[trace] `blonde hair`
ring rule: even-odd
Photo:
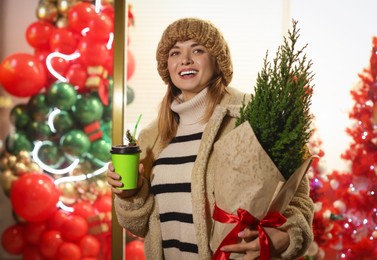
[[[157,68],[160,76],[167,85],[167,90],[160,106],[158,117],[158,128],[161,139],[164,143],[168,143],[176,134],[179,121],[179,116],[171,110],[170,106],[174,99],[177,99],[181,92],[172,82],[169,74],[167,62],[169,52],[176,42],[181,41],[194,40],[205,47],[215,60],[217,71],[214,75],[213,79],[208,83],[208,90],[206,100],[208,104],[204,116],[203,121],[208,121],[216,106],[220,101],[226,92],[226,88],[232,80],[233,70],[229,47],[221,33],[211,22],[195,18],[184,18],[176,21],[169,25],[163,33],[156,52]]]

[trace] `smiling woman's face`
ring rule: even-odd
[[[185,101],[189,100],[206,87],[208,82],[212,79],[216,69],[215,58],[211,56],[207,49],[193,40],[190,40],[182,42],[177,42],[168,53],[168,68],[171,80],[175,86],[181,90]]]

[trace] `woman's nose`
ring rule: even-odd
[[[193,62],[193,61],[190,54],[186,53],[188,54],[183,54],[182,57],[181,64],[184,65],[192,64]]]

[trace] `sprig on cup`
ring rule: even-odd
[[[128,145],[131,146],[137,146],[138,144],[137,140],[136,135],[137,128],[141,119],[142,115],[143,114],[140,114],[136,123],[133,134],[132,135],[129,129],[126,130],[126,138],[128,141]]]

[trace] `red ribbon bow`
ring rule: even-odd
[[[259,220],[251,215],[248,211],[241,209],[237,209],[237,216],[228,213],[216,206],[215,204],[213,216],[213,219],[222,223],[236,223],[236,225],[226,237],[225,237],[212,257],[212,260],[225,260],[229,259],[230,252],[224,252],[220,250],[223,246],[237,243],[238,233],[242,231],[246,228],[252,226],[257,227],[259,235],[260,249],[260,260],[270,260],[270,255],[269,242],[268,237],[263,227],[276,227],[280,226],[286,222],[286,218],[282,214],[278,212],[268,212],[266,216],[261,220]]]
[[[99,81],[98,90],[99,97],[102,103],[106,106],[110,105],[109,104],[109,81],[107,77],[107,72],[104,68],[102,72],[93,72],[89,73],[88,77],[99,77]]]
[[[102,78],[100,81],[100,85],[98,87],[98,92],[101,102],[106,106],[110,105],[109,104],[109,80],[106,78]]]

